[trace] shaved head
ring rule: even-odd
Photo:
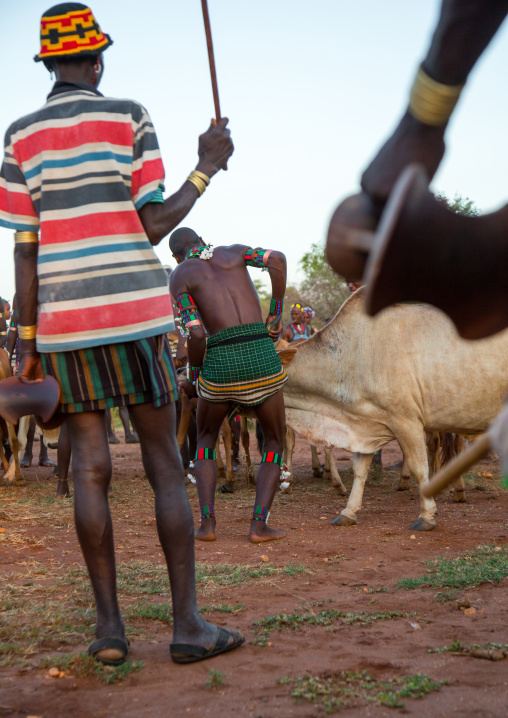
[[[187,252],[194,247],[203,245],[204,244],[202,240],[195,231],[189,228],[183,227],[174,231],[171,235],[169,241],[169,246],[172,253],[175,258],[180,257],[184,257]]]

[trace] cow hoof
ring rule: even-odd
[[[224,483],[219,486],[217,490],[221,493],[227,493],[231,494],[234,493],[234,488],[230,485],[228,483]]]
[[[313,477],[317,478],[321,478],[324,476],[323,471],[322,469],[313,469]]]
[[[453,503],[466,503],[467,500],[466,497],[465,491],[461,490],[455,492],[453,501],[455,502]]]
[[[339,485],[334,485],[333,488],[342,496],[346,496],[348,493],[347,489],[343,486]]]
[[[410,530],[423,531],[431,531],[436,527],[436,523],[425,519],[419,518],[416,522],[409,527]]]
[[[346,526],[357,525],[358,522],[357,519],[353,519],[345,515],[341,514],[332,521],[332,525],[337,526]]]
[[[408,479],[406,480],[401,480],[401,481],[398,486],[397,485],[396,491],[408,491],[410,488],[409,481]]]

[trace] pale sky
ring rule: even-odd
[[[324,239],[331,213],[339,201],[358,190],[360,173],[404,110],[414,73],[428,46],[440,5],[437,0],[256,0],[209,0],[222,113],[228,116],[236,149],[226,173],[219,173],[184,222],[213,244],[241,243],[284,251],[288,258],[289,282],[298,282],[297,262],[312,242]],[[166,196],[178,189],[197,162],[197,136],[207,128],[214,113],[200,0],[152,0],[147,4],[134,0],[92,0],[91,7],[103,31],[111,35],[115,44],[105,52],[105,74],[100,89],[104,95],[135,98],[146,106],[156,127],[166,171]],[[505,203],[508,190],[503,163],[508,160],[506,69],[508,62],[508,31],[504,25],[471,76],[447,132],[447,155],[432,186],[452,197],[457,193],[473,199],[481,210],[490,211]],[[39,16],[52,4],[46,0],[0,0],[2,88],[0,107],[0,131],[2,135],[13,120],[41,106],[52,87],[47,70],[31,58],[39,51]],[[0,295],[10,299],[14,291],[13,232],[1,229]],[[163,262],[172,264],[166,237],[156,249]]]

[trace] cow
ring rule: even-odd
[[[284,388],[287,423],[300,435],[315,445],[333,446],[353,452],[354,483],[346,507],[333,523],[344,526],[357,523],[367,474],[374,452],[393,439],[398,441],[403,451],[410,474],[417,480],[421,496],[421,513],[410,530],[432,530],[435,526],[436,503],[421,494],[430,477],[424,432],[451,432],[462,435],[477,435],[486,429],[501,409],[508,387],[506,360],[508,353],[508,330],[487,339],[473,342],[462,340],[446,315],[431,306],[419,304],[394,305],[374,318],[368,317],[364,309],[364,289],[359,289],[343,305],[330,323],[298,347],[288,347],[278,354],[287,370],[289,380]]]

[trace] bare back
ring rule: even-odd
[[[233,245],[214,248],[212,258],[208,260],[197,259],[188,259],[178,265],[171,275],[171,293],[175,297],[187,291],[192,297],[198,309],[203,322],[210,335],[232,326],[263,321],[258,295],[246,267],[244,256],[248,247],[244,245]]]

